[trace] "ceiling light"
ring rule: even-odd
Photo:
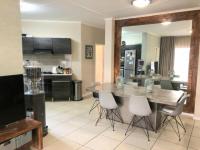
[[[29,3],[21,1],[20,4],[20,8],[21,12],[29,12],[36,11],[38,8],[36,5]]]
[[[147,7],[150,3],[152,1],[148,0],[133,0],[132,3],[132,5],[137,6],[135,7],[142,8]]]
[[[161,23],[162,25],[166,26],[171,24],[171,22],[169,21],[165,21]]]

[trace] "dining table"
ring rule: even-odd
[[[98,85],[92,86],[87,88],[88,91],[98,93],[101,91],[111,92],[114,96],[119,106],[120,113],[124,123],[130,123],[131,119],[134,115],[129,112],[129,99],[132,95],[139,96],[144,96],[148,99],[150,106],[152,110],[152,114],[149,117],[150,120],[153,126],[154,130],[158,130],[160,128],[162,120],[162,116],[160,111],[162,107],[167,105],[175,108],[178,102],[184,94],[184,92],[182,91],[161,89],[161,88],[157,86],[153,86],[153,88],[151,92],[147,92],[145,87],[129,85],[124,84],[120,86],[115,85],[117,84],[111,83],[104,83]],[[143,123],[139,124],[135,125],[143,128]],[[147,127],[151,130],[151,126]],[[120,121],[117,118],[116,119],[116,121]]]

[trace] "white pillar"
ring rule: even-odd
[[[112,83],[114,80],[114,38],[115,24],[115,20],[112,18],[106,18],[105,21],[105,42],[104,59],[104,83]]]

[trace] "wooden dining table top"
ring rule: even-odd
[[[167,105],[176,106],[178,101],[182,96],[184,93],[183,91],[169,90],[161,89],[155,86],[153,89],[153,91],[151,93],[147,92],[146,91],[145,87],[138,87],[129,85],[125,85],[121,87],[117,87],[116,84],[112,83],[104,83],[95,86],[89,87],[86,89],[91,92],[95,92],[104,91],[111,92],[116,96],[123,98],[128,98],[132,95],[139,96],[146,96],[149,100],[149,101],[154,103],[163,104]]]

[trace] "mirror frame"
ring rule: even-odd
[[[121,37],[122,27],[130,26],[143,25],[160,23],[164,21],[169,21],[173,22],[187,20],[192,20],[192,28],[191,41],[190,48],[189,65],[188,86],[188,93],[190,94],[190,98],[187,103],[187,104],[184,109],[185,112],[192,113],[194,112],[195,103],[196,91],[197,80],[198,68],[199,53],[200,45],[200,10],[194,10],[192,11],[188,11],[171,13],[156,15],[142,17],[126,19],[118,20],[115,21],[115,39],[114,48],[115,46],[114,53],[114,81],[119,74],[120,72],[120,57]]]

